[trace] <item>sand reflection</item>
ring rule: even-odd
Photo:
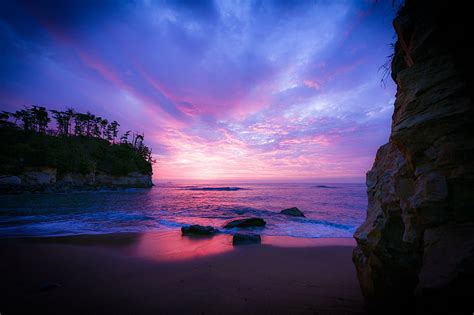
[[[182,236],[180,231],[174,231],[155,233],[151,232],[141,234],[136,245],[133,250],[133,253],[138,256],[160,261],[185,260],[200,257],[219,254],[232,250],[232,236],[225,234],[219,234],[212,237],[192,237]]]

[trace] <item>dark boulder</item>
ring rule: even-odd
[[[291,207],[293,208],[288,208],[281,211],[280,213],[283,214],[291,216],[301,217],[305,217],[304,213],[296,207]]]
[[[254,227],[266,226],[266,222],[263,219],[259,218],[248,218],[244,219],[234,220],[227,223],[224,227],[225,229],[240,227],[238,228]]]
[[[213,235],[219,231],[215,228],[211,226],[191,225],[189,226],[183,226],[181,229],[183,235],[201,235],[208,236]]]
[[[261,243],[261,239],[260,235],[256,234],[242,234],[238,233],[233,235],[233,240],[232,242],[234,246],[237,245],[260,244]]]

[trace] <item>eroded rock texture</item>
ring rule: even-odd
[[[392,64],[392,77],[398,85],[390,141],[379,149],[373,167],[367,174],[367,185],[369,201],[366,220],[354,234],[358,244],[353,255],[362,291],[370,307],[374,309],[382,307],[387,311],[395,311],[415,305],[419,312],[469,310],[474,311],[474,202],[474,144],[472,130],[474,125],[472,99],[472,66],[473,50],[470,46],[473,38],[471,29],[468,4],[424,0],[407,2],[393,22],[398,38]]]

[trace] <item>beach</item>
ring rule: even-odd
[[[178,229],[173,231],[141,233],[124,233],[97,235],[0,239],[1,267],[2,271],[0,313],[4,315],[28,312],[38,314],[203,314],[364,314],[363,301],[351,256],[355,243],[351,238],[321,238],[317,239],[263,236],[261,245],[232,246],[232,235],[220,234],[210,238],[190,238],[182,235]]]

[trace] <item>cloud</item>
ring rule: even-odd
[[[38,2],[24,1],[2,2],[0,10],[0,105],[10,110],[28,104],[41,104],[56,108],[71,106],[119,121],[124,129],[143,130],[158,159],[156,178],[242,179],[362,177],[371,164],[376,148],[387,140],[394,91],[393,84],[384,90],[379,83],[378,68],[390,53],[392,9],[387,3],[354,2],[266,1],[49,1]]]

